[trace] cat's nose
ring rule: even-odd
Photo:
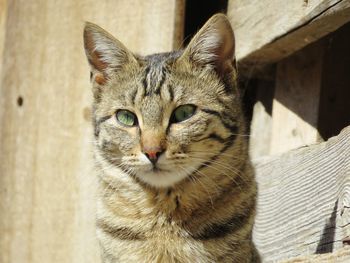
[[[155,165],[159,158],[162,153],[163,153],[163,149],[162,149],[159,147],[152,148],[154,147],[148,149],[144,149],[144,153],[149,160],[150,160],[153,165]]]

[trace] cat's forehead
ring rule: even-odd
[[[181,52],[170,52],[164,53],[153,54],[142,58],[143,69],[142,73],[142,77],[143,81],[142,80],[143,87],[145,91],[145,95],[148,96],[155,94],[155,95],[159,95],[161,91],[162,86],[167,78],[171,72],[170,67],[174,62],[181,54]]]
[[[204,75],[206,80],[203,82],[203,76],[199,77],[198,72],[190,71],[182,65],[185,62],[177,63],[178,58],[182,55],[183,51],[177,51],[175,52],[163,53],[155,54],[144,57],[139,57],[142,67],[138,72],[139,76],[133,80],[137,82],[134,89],[131,93],[135,94],[134,95],[133,105],[140,109],[141,112],[146,115],[152,115],[150,119],[155,117],[154,114],[162,115],[163,110],[170,105],[195,104],[195,101],[205,97],[212,97],[212,91],[205,87],[217,84],[217,79],[211,79],[209,74]],[[151,114],[150,111],[154,112]],[[213,81],[208,81],[208,79]]]
[[[153,65],[159,64],[170,63],[174,61],[178,58],[180,57],[183,52],[183,50],[178,50],[180,51],[165,52],[161,53],[157,53],[145,56],[146,57],[142,57],[143,60],[149,65],[155,64]]]
[[[142,62],[143,66],[141,73],[140,84],[136,90],[137,94],[143,94],[139,97],[139,101],[142,110],[147,111],[153,110],[154,111],[162,111],[162,104],[171,102],[174,98],[174,87],[169,86],[169,80],[172,73],[171,66],[174,62],[180,55],[180,52],[173,52],[169,53],[162,53],[150,55],[146,57],[142,58]]]
[[[148,55],[145,65],[142,76],[142,84],[141,86],[142,92],[138,91],[138,92],[143,94],[139,101],[139,107],[146,125],[155,126],[160,123],[162,118],[162,114],[165,104],[169,102],[170,98],[164,98],[164,93],[165,95],[170,88],[165,84],[169,74],[167,67],[169,64],[169,59],[168,54],[158,54],[149,56]]]

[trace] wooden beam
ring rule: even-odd
[[[313,254],[322,254],[334,252],[346,246],[344,239],[350,237],[350,126],[342,130],[339,136],[332,138],[325,142],[294,150],[278,156],[260,158],[255,161],[256,174],[258,185],[258,201],[256,222],[253,235],[254,240],[265,262],[279,262],[296,257],[305,256]],[[349,250],[347,250],[347,258],[350,257]]]
[[[237,41],[237,58],[242,66],[252,66],[276,62],[309,44],[334,31],[341,26],[350,21],[350,0],[295,0],[291,1],[269,0],[230,0],[228,6],[228,16],[234,28]]]
[[[272,132],[270,144],[270,154],[274,154],[284,152],[298,147],[317,142],[320,139],[317,127],[318,120],[319,100],[321,87],[323,58],[325,47],[325,42],[318,42],[306,48],[283,60],[277,64],[275,91],[273,103],[271,128]]]
[[[128,0],[110,1],[81,0],[71,1],[21,0],[23,1],[9,1],[3,62],[3,76],[0,86],[0,219],[0,263],[30,263],[49,262],[72,263],[100,263],[99,249],[95,237],[95,217],[94,213],[95,193],[92,152],[91,148],[93,137],[90,118],[91,94],[89,79],[89,69],[84,52],[82,35],[84,21],[94,22],[108,30],[120,39],[132,50],[144,54],[155,52],[168,51],[178,46],[182,37],[183,7],[184,1],[175,0],[165,1],[161,0],[149,1]]]

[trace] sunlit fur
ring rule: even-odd
[[[96,25],[87,22],[84,33],[85,49],[91,68],[94,99],[95,157],[99,179],[99,192],[97,216],[97,231],[102,250],[103,262],[260,262],[250,237],[255,213],[256,185],[247,152],[247,140],[239,95],[237,91],[235,62],[233,58],[234,42],[232,30],[225,16],[217,14],[199,31],[185,50],[142,57],[131,53],[122,44]],[[172,113],[178,106],[191,104],[196,106],[195,114],[184,122],[172,123]],[[115,116],[117,109],[125,109],[134,113],[139,121],[136,126],[128,127],[118,122]],[[164,150],[154,167],[144,152],[144,147],[155,144]]]

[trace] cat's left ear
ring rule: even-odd
[[[85,52],[92,70],[95,80],[99,85],[103,85],[111,75],[115,73],[129,63],[134,62],[136,63],[136,60],[132,53],[119,41],[102,28],[90,22],[86,22],[84,30],[84,42]]]
[[[209,67],[215,69],[217,73],[221,76],[231,72],[236,68],[234,55],[235,51],[235,40],[232,28],[226,16],[222,14],[213,15],[192,39],[182,55],[181,59],[186,59],[191,61],[192,63],[201,67]]]

